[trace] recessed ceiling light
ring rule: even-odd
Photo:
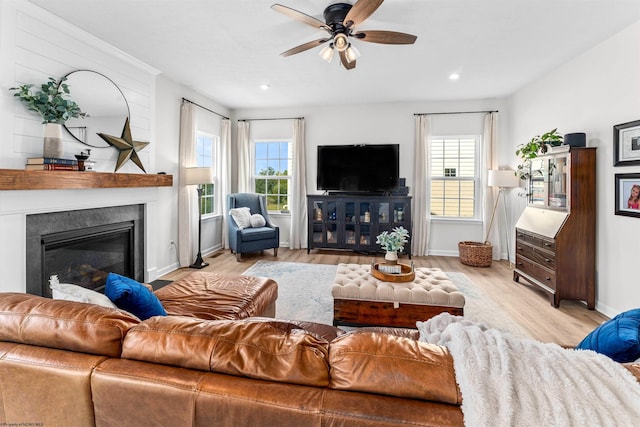
[[[450,80],[458,80],[460,77],[460,75],[456,73],[452,73],[449,77]]]
[[[266,83],[264,83],[260,85],[260,89],[264,90],[268,90],[270,87],[270,85]]]

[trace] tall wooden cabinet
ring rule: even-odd
[[[366,252],[382,252],[381,246],[375,243],[377,235],[383,231],[391,231],[396,227],[401,226],[408,230],[411,236],[411,196],[385,196],[345,195],[307,195],[308,211],[308,253],[314,248],[337,249],[347,249]],[[411,245],[409,241],[404,247],[404,252],[411,258]]]
[[[553,306],[558,307],[562,299],[583,300],[589,309],[595,309],[595,258],[596,244],[595,231],[596,199],[596,149],[561,146],[530,161],[530,178],[528,182],[528,204],[516,225],[516,263],[513,276],[516,283],[522,278],[544,290],[548,295]]]

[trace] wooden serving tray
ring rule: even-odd
[[[382,281],[387,282],[399,283],[406,282],[412,282],[415,278],[415,271],[413,267],[413,263],[410,265],[400,263],[396,264],[401,267],[401,273],[396,274],[392,273],[385,273],[379,269],[380,265],[385,265],[385,263],[372,263],[371,268],[371,274],[376,278]]]

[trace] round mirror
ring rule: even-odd
[[[129,116],[129,107],[123,93],[113,81],[100,73],[88,70],[78,70],[70,73],[66,76],[71,98],[77,103],[82,111],[88,115],[84,118],[71,118],[64,125],[65,129],[78,141],[91,147],[104,148],[111,146],[96,134],[101,133],[120,137],[126,120]]]

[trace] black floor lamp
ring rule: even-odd
[[[204,184],[209,184],[213,182],[213,175],[211,167],[187,167],[185,176],[186,180],[185,185],[197,185],[198,203],[198,211],[199,215],[198,226],[198,252],[195,261],[190,267],[200,269],[209,265],[208,263],[204,262],[201,253],[201,242],[202,210],[202,192]]]

